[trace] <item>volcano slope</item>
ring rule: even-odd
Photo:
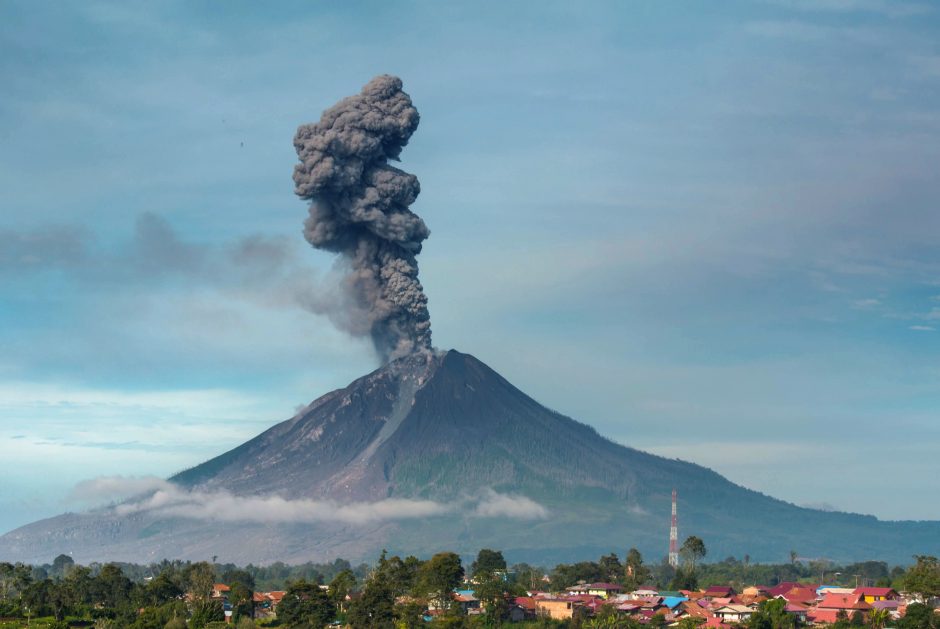
[[[233,562],[328,560],[338,556],[353,560],[372,560],[381,549],[420,556],[446,549],[470,555],[482,547],[502,549],[511,560],[547,563],[585,559],[635,546],[654,562],[665,554],[672,488],[679,489],[682,536],[694,534],[705,540],[711,557],[749,554],[754,561],[785,561],[794,547],[802,554],[846,561],[868,559],[907,562],[913,553],[936,552],[940,537],[940,522],[884,522],[868,516],[802,508],[738,486],[705,467],[649,454],[606,440],[593,429],[538,404],[476,358],[453,351],[401,358],[342,388],[322,396],[293,417],[232,450],[168,479],[182,493],[258,498],[248,513],[192,516],[154,506],[132,509],[108,507],[81,514],[66,514],[27,525],[0,537],[0,560],[48,561],[63,551],[82,561],[220,557]],[[265,517],[264,500],[273,497],[291,501],[315,500],[327,505],[372,505],[407,498],[397,512],[354,520]],[[439,507],[430,515],[403,514],[400,509],[430,501]]]

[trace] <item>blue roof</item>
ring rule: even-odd
[[[683,602],[689,600],[687,597],[680,597],[670,596],[664,598],[662,602],[668,608],[672,609],[678,606]]]

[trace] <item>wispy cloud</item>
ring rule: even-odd
[[[83,502],[127,500],[113,507],[119,516],[147,512],[165,516],[229,522],[290,523],[339,522],[358,524],[380,521],[415,519],[458,514],[473,517],[506,518],[520,520],[542,519],[548,515],[547,509],[526,496],[502,494],[488,488],[476,497],[464,497],[448,502],[402,498],[391,498],[370,502],[354,502],[344,503],[334,500],[290,499],[279,496],[243,496],[220,490],[209,491],[185,489],[156,477],[135,477],[111,476],[86,480],[77,484],[71,494],[72,498]]]
[[[922,325],[911,325],[908,329],[915,331],[923,331],[932,332],[936,330],[936,328],[932,326]]]
[[[476,515],[483,517],[506,517],[516,519],[541,519],[547,517],[548,513],[547,509],[530,498],[519,495],[500,494],[489,489],[484,495],[474,511]]]

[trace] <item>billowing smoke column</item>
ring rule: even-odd
[[[382,75],[371,80],[357,95],[346,98],[324,112],[318,123],[299,126],[293,142],[301,162],[294,169],[295,194],[311,202],[304,230],[305,237],[313,247],[341,254],[348,269],[344,281],[347,320],[342,322],[349,333],[370,336],[382,361],[431,349],[431,333],[427,299],[418,278],[417,255],[430,232],[422,219],[408,209],[421,191],[417,177],[389,165],[388,160],[396,160],[418,125],[419,115],[397,77]]]

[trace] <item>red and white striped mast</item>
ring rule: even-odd
[[[673,488],[672,495],[672,502],[671,523],[669,541],[669,550],[668,561],[671,566],[678,567],[679,563],[678,548],[677,508],[677,491]]]

